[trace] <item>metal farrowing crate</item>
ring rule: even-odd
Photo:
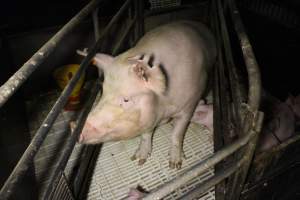
[[[261,87],[259,70],[249,41],[234,0],[221,1],[215,0],[200,2],[207,4],[208,12],[208,24],[215,34],[218,42],[218,59],[213,74],[214,132],[214,136],[204,133],[201,140],[208,140],[211,146],[207,147],[208,153],[201,156],[202,149],[197,147],[197,132],[202,129],[191,124],[187,138],[189,145],[193,144],[195,148],[185,148],[189,155],[199,155],[196,160],[191,159],[179,173],[171,173],[164,171],[164,158],[159,158],[159,152],[154,152],[159,159],[150,159],[144,168],[136,169],[135,174],[129,174],[128,180],[122,180],[113,186],[118,190],[103,193],[105,189],[105,183],[99,188],[93,189],[99,182],[92,176],[91,165],[95,166],[96,161],[100,163],[96,165],[94,174],[105,180],[105,162],[114,162],[116,170],[111,167],[111,173],[125,173],[122,169],[133,168],[136,163],[131,163],[126,166],[126,156],[117,157],[120,153],[130,154],[131,147],[136,141],[103,144],[102,150],[98,147],[84,147],[82,161],[72,182],[63,174],[86,117],[101,87],[98,81],[91,81],[86,87],[90,88],[89,97],[77,118],[78,124],[73,134],[69,136],[55,167],[44,188],[41,199],[80,199],[86,197],[91,199],[104,198],[111,199],[122,198],[126,192],[123,187],[123,183],[132,180],[143,180],[148,176],[149,182],[145,181],[145,186],[151,189],[144,199],[191,199],[195,198],[212,199],[238,199],[243,188],[255,148],[263,117],[262,113],[258,111]],[[92,13],[96,41],[94,45],[89,48],[89,53],[83,60],[78,71],[58,98],[45,119],[37,130],[30,144],[0,191],[0,199],[9,199],[12,193],[17,192],[18,184],[32,164],[47,135],[60,113],[80,76],[89,64],[97,51],[103,50],[103,41],[115,23],[121,21],[126,23],[126,27],[120,35],[110,51],[114,55],[119,53],[125,40],[129,38],[132,45],[144,34],[144,17],[190,8],[185,5],[177,5],[166,8],[153,9],[145,13],[143,1],[135,0],[127,0],[102,31],[99,30],[98,17],[98,7],[101,8],[103,1],[99,0],[93,0],[74,17],[21,67],[0,89],[0,106],[3,106],[39,65],[48,57],[63,40],[83,19]],[[239,45],[239,50],[243,57],[243,62],[238,68],[231,44],[234,39]],[[239,67],[244,67],[248,74],[248,88],[242,83]],[[167,142],[164,137],[156,137],[154,144],[159,146],[163,142]],[[230,37],[227,26],[231,26],[232,30],[234,37]],[[166,126],[160,128],[162,132],[168,132],[170,127]],[[120,163],[125,167],[121,169],[118,167]],[[112,151],[114,155],[108,156]],[[157,177],[159,173],[163,174]]]

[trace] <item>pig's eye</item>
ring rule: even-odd
[[[124,108],[128,108],[132,106],[133,102],[129,97],[122,97],[119,101],[119,105]]]

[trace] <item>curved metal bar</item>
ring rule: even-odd
[[[235,30],[239,39],[241,48],[246,66],[248,74],[249,89],[248,94],[248,105],[245,116],[243,126],[243,130],[244,134],[248,134],[249,130],[256,128],[257,133],[254,137],[250,139],[249,143],[241,153],[240,155],[243,156],[246,161],[242,167],[235,174],[233,178],[233,183],[229,191],[228,195],[228,199],[236,200],[239,199],[245,183],[250,167],[251,162],[253,157],[262,123],[263,115],[262,113],[258,112],[261,96],[261,82],[260,71],[255,58],[249,39],[247,35],[238,9],[236,5],[235,0],[229,0],[228,2],[230,13],[233,23]],[[255,118],[257,114],[261,114],[260,119]]]
[[[6,102],[17,90],[29,77],[36,69],[55,49],[64,38],[68,34],[85,18],[89,15],[88,14],[94,10],[97,4],[104,0],[93,0],[86,6],[76,15],[61,29],[45,44],[12,76],[0,87],[0,107],[2,107]]]
[[[234,0],[230,0],[229,5],[231,12],[231,16],[234,23],[234,26],[238,36],[242,50],[243,55],[245,62],[248,74],[249,89],[248,96],[248,103],[252,110],[258,110],[259,108],[261,93],[261,80],[260,71],[251,45],[240,16],[238,8],[237,8]]]

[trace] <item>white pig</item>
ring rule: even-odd
[[[89,114],[86,121],[79,139],[79,142],[87,144],[94,144],[109,141],[113,141],[131,138],[141,135],[140,145],[132,159],[138,159],[140,164],[144,163],[151,152],[152,148],[152,135],[156,127],[172,119],[174,125],[172,133],[169,164],[170,168],[180,168],[182,161],[182,150],[183,138],[190,120],[199,101],[203,97],[207,84],[208,74],[212,68],[216,58],[216,46],[214,38],[210,31],[202,23],[187,21],[180,21],[161,26],[152,30],[143,36],[139,41],[136,46],[121,54],[115,57],[104,54],[96,54],[94,61],[96,65],[104,74],[103,93],[99,102]]]

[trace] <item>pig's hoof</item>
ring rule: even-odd
[[[138,161],[138,165],[143,165],[146,161],[146,159],[141,159]]]
[[[150,152],[146,151],[144,150],[146,149],[138,149],[136,152],[131,158],[132,161],[138,159],[138,165],[143,165],[146,161],[149,156],[150,156]]]
[[[178,163],[172,162],[170,160],[169,164],[169,168],[174,169],[181,169],[182,163],[182,161],[176,162]]]
[[[181,169],[182,161],[183,152],[182,151],[178,146],[173,146],[173,149],[172,147],[169,153],[170,158],[169,161],[169,168],[174,169]]]
[[[138,165],[143,165],[146,161],[148,159],[144,158],[139,158],[135,155],[134,154],[131,158],[132,162],[133,161],[137,159],[140,159],[138,161]]]

